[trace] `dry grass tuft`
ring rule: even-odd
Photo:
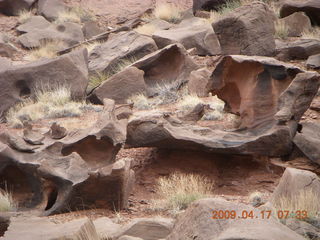
[[[33,14],[32,10],[21,10],[18,15],[18,20],[20,24],[24,24],[25,23],[33,16],[35,15]]]
[[[38,87],[35,91],[35,98],[33,99],[29,98],[22,102],[9,109],[6,115],[6,120],[11,126],[16,127],[22,127],[24,121],[35,121],[41,119],[69,117],[77,117],[81,115],[86,109],[87,104],[84,101],[78,102],[72,100],[71,91],[69,87],[63,86],[58,86],[54,88],[44,87]]]
[[[320,27],[313,27],[312,30],[304,31],[302,34],[301,38],[304,39],[313,39],[320,40]]]
[[[275,208],[281,211],[286,210],[290,212],[302,211],[306,211],[308,215],[308,218],[313,218],[317,217],[320,212],[320,201],[319,203],[320,194],[313,191],[312,189],[307,189],[309,190],[302,190],[297,194],[293,196],[283,196],[273,202]]]
[[[128,103],[133,103],[135,108],[139,109],[140,110],[144,110],[151,109],[152,107],[152,105],[148,99],[148,97],[141,93],[132,96],[128,99]]]
[[[11,193],[7,191],[3,190],[0,189],[0,212],[6,212],[14,210],[16,208],[16,204],[15,204]]]
[[[97,87],[102,83],[111,77],[113,75],[103,72],[97,72],[97,73],[89,77],[88,90],[92,90]]]
[[[160,196],[161,199],[158,201],[154,201],[154,209],[160,209],[177,211],[185,209],[193,202],[199,199],[204,198],[210,196],[214,186],[214,183],[208,178],[204,176],[193,174],[187,174],[176,172],[167,177],[163,177],[159,178],[157,188],[157,192]]]
[[[288,27],[284,24],[286,23],[280,22],[279,21],[275,23],[275,36],[276,38],[285,39],[288,37],[289,32]]]
[[[184,95],[181,100],[177,103],[178,108],[184,111],[190,110],[192,109],[199,104],[203,103],[203,101],[196,95]]]
[[[84,47],[88,50],[88,54],[89,53],[93,50],[98,46],[104,43],[104,41],[95,41],[81,45]]]
[[[160,19],[173,23],[177,23],[181,18],[181,10],[176,5],[166,3],[168,4],[158,4],[154,10],[154,14],[156,18]]]
[[[60,24],[65,22],[69,22],[80,23],[88,21],[95,21],[96,19],[96,17],[91,12],[87,11],[80,7],[73,7],[68,10],[60,12],[58,15],[58,17],[55,21],[56,24]]]
[[[43,42],[39,48],[37,48],[30,50],[29,54],[24,58],[29,61],[33,61],[44,58],[52,58],[57,57],[57,52],[62,49],[66,47],[66,45],[64,42],[56,40],[57,41],[47,41]]]
[[[148,24],[141,25],[134,30],[140,34],[151,36],[152,36],[157,29],[155,25],[150,23],[146,23]]]

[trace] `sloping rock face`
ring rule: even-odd
[[[87,50],[82,49],[50,60],[42,60],[28,64],[12,66],[4,71],[0,72],[0,83],[2,87],[2,91],[0,97],[0,118],[11,107],[27,97],[34,96],[35,87],[48,86],[53,86],[65,85],[70,87],[72,94],[74,98],[83,98],[85,94],[85,90],[87,86],[88,82]]]
[[[92,221],[87,218],[83,218],[75,220],[62,224],[58,224],[53,221],[46,218],[32,217],[17,217],[11,219],[10,225],[7,231],[2,239],[5,240],[15,239],[16,240],[42,240],[65,239],[76,239],[88,235],[94,239],[98,239],[98,235]]]
[[[59,13],[63,12],[67,10],[67,8],[63,2],[62,0],[38,0],[38,14],[41,15],[42,15],[47,19],[51,21],[52,21],[58,18],[59,14]]]
[[[315,69],[320,69],[320,54],[315,54],[317,55],[313,55],[309,57],[308,58],[306,64],[308,68]]]
[[[305,239],[282,224],[274,218],[266,219],[262,219],[261,215],[261,211],[246,205],[233,203],[224,200],[222,199],[214,198],[212,199],[202,199],[192,204],[178,219],[171,234],[165,239],[170,240],[183,240],[192,238],[201,240],[214,239],[219,240],[236,239],[249,240],[253,239],[258,240],[265,240],[269,239],[278,240],[288,239],[297,240]],[[213,211],[236,211],[236,219],[227,219],[223,218],[211,219],[218,216],[213,215]],[[241,219],[243,211],[250,212],[254,215],[254,219]]]
[[[315,24],[320,25],[320,17],[319,13],[320,9],[320,2],[317,0],[304,0],[298,1],[288,0],[286,1],[285,1],[280,10],[280,15],[281,17],[285,17],[290,15],[296,12],[305,12],[307,16],[311,19],[312,23]]]
[[[147,94],[151,96],[157,94],[157,86],[167,85],[165,84],[179,86],[186,82],[191,72],[199,68],[198,66],[192,59],[188,54],[184,47],[180,44],[173,44],[166,47],[148,55],[139,60],[132,65],[133,66],[143,71],[144,71],[144,77],[145,83],[147,87]]]
[[[53,139],[46,135],[42,145],[37,145],[33,152],[26,153],[12,148],[12,142],[8,141],[8,133],[0,135],[0,174],[1,184],[7,184],[13,191],[13,196],[19,203],[20,210],[36,210],[43,215],[48,215],[67,210],[93,206],[102,208],[119,209],[126,206],[134,178],[134,174],[130,167],[130,160],[115,161],[115,157],[125,139],[126,132],[125,124],[117,120],[114,114],[115,102],[110,100],[105,102],[105,110],[93,127],[70,133],[60,140]],[[33,146],[27,143],[28,146]]]
[[[193,0],[193,10],[194,14],[197,10],[203,10],[208,11],[215,10],[219,10],[219,7],[222,7],[220,6],[226,3],[226,1],[224,0]]]
[[[276,189],[275,189],[271,198],[271,202],[276,202],[280,199],[284,197],[289,199],[293,198],[301,193],[301,191],[312,190],[313,192],[318,194],[320,191],[320,180],[318,176],[314,173],[309,171],[292,168],[286,168],[286,169]]]
[[[181,123],[172,123],[166,113],[156,111],[150,112],[138,112],[130,118],[127,129],[127,147],[140,147],[144,146],[166,148],[187,149],[230,154],[242,154],[280,156],[290,153],[292,146],[292,139],[297,129],[297,124],[303,114],[308,108],[319,87],[320,75],[314,72],[303,72],[294,66],[279,62],[271,58],[261,57],[227,56],[220,61],[212,74],[208,88],[226,102],[226,106],[233,113],[240,115],[241,119],[240,128],[234,131],[225,131]]]
[[[320,143],[320,124],[316,123],[309,123],[307,122],[302,124],[302,130],[298,133],[296,135],[294,139],[294,142],[297,147],[312,161],[318,164],[320,164],[320,151],[319,147]]]
[[[128,67],[121,72],[113,76],[109,79],[103,83],[97,88],[94,90],[90,97],[91,102],[98,104],[102,104],[104,98],[114,99],[119,104],[127,103],[127,99],[132,96],[139,93],[144,94],[146,91],[146,86],[144,80],[144,72],[135,67]]]
[[[160,49],[168,45],[175,43],[180,43],[187,49],[196,48],[195,54],[200,55],[217,55],[221,53],[220,45],[218,40],[211,26],[206,19],[198,18],[188,18],[190,19],[183,20],[178,26],[170,28],[169,30],[165,30],[157,31],[152,36],[155,41],[157,45]]]
[[[8,15],[19,15],[20,11],[25,10],[29,10],[32,5],[37,1],[35,0],[4,0],[0,1],[0,12],[4,13]]]
[[[296,12],[284,18],[279,20],[279,22],[283,24],[287,27],[288,31],[288,36],[291,37],[299,37],[305,31],[309,31],[312,29],[311,22],[309,18],[305,13],[301,12]]]
[[[84,40],[84,37],[81,26],[75,23],[67,22],[58,25],[52,24],[45,28],[32,29],[36,26],[30,26],[32,25],[27,23],[23,25],[25,26],[20,26],[22,30],[29,31],[21,36],[19,36],[18,40],[24,47],[29,48],[33,48],[40,47],[42,42],[49,41],[55,41],[59,40],[70,46],[71,46]],[[40,24],[40,22],[37,23]]]
[[[115,72],[122,61],[129,61],[133,59],[137,60],[157,50],[158,49],[154,41],[150,38],[139,34],[134,31],[128,32],[121,32],[105,43],[97,47],[90,53],[89,60],[89,68],[90,72]]]
[[[44,29],[48,28],[51,24],[50,22],[46,20],[43,16],[32,16],[31,18],[24,23],[20,25],[16,28],[19,32],[26,33],[36,31],[40,29]]]
[[[219,20],[212,25],[215,32],[219,40],[223,55],[224,54],[233,54],[267,56],[273,56],[275,48],[274,31],[274,17],[272,12],[271,12],[266,4],[259,2],[253,2],[252,4],[243,6],[236,9]]]
[[[306,59],[310,56],[320,53],[320,41],[315,39],[300,39],[295,41],[284,43],[286,42],[277,41],[277,46],[276,51],[277,59],[279,59],[283,61],[295,60],[296,59],[302,59],[300,60]]]

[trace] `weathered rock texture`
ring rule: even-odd
[[[152,38],[140,35],[134,31],[128,32],[122,32],[118,34],[111,39],[96,48],[90,52],[89,61],[89,68],[90,72],[115,72],[119,69],[119,65],[132,61],[137,60],[157,50],[158,49],[155,43]]]
[[[234,10],[231,13],[227,14],[212,25],[215,33],[219,40],[221,48],[223,54],[259,55],[260,56],[273,56],[275,48],[274,31],[274,16],[266,4],[259,2],[253,2],[252,4],[243,6]]]
[[[167,30],[156,31],[152,36],[155,41],[157,45],[160,49],[168,45],[175,43],[180,43],[187,49],[196,48],[195,54],[200,55],[217,55],[221,53],[220,45],[218,40],[211,26],[206,19],[198,18],[190,18],[185,20],[184,20],[178,25]]]
[[[179,217],[171,234],[165,239],[170,240],[183,240],[193,238],[200,240],[205,240],[212,239],[219,240],[234,239],[249,240],[253,239],[258,240],[265,240],[269,239],[278,240],[288,239],[297,240],[303,240],[304,238],[282,224],[274,218],[266,219],[261,219],[261,211],[249,206],[242,204],[231,203],[222,199],[215,198],[211,199],[203,199],[194,203],[183,213]],[[212,211],[230,211],[233,210],[236,212],[236,219],[212,219],[214,216]],[[251,212],[255,215],[253,219],[241,219],[243,211]]]
[[[295,41],[289,42],[285,42],[277,41],[277,45],[276,50],[277,59],[284,61],[288,61],[298,59],[302,59],[300,60],[306,59],[310,56],[320,53],[320,41],[315,39],[300,39]]]
[[[285,155],[291,152],[292,140],[297,129],[297,124],[303,114],[308,108],[319,87],[320,75],[314,72],[303,72],[294,66],[279,62],[271,58],[261,57],[225,56],[218,64],[212,75],[208,85],[210,91],[214,92],[220,98],[226,102],[226,106],[232,113],[240,115],[241,121],[240,128],[234,131],[225,131],[180,123],[172,123],[166,113],[156,111],[136,113],[130,118],[127,129],[127,147],[140,147],[144,146],[166,148],[188,149],[231,154],[253,154],[275,156]]]
[[[61,12],[63,12],[67,10],[67,8],[63,2],[62,0],[38,0],[38,14],[41,15],[42,15],[47,19],[51,21],[56,20]]]
[[[144,77],[145,83],[147,87],[147,91],[148,95],[157,95],[157,87],[166,85],[170,86],[179,86],[187,81],[189,76],[192,71],[197,69],[198,65],[194,62],[185,49],[181,44],[173,44],[166,47],[148,55],[131,65],[143,71],[144,71]]]
[[[44,215],[48,215],[62,211],[90,207],[118,209],[126,207],[135,174],[130,168],[130,160],[115,161],[115,157],[125,140],[125,125],[116,119],[114,112],[115,105],[113,100],[105,101],[105,107],[104,111],[93,127],[72,132],[60,140],[53,139],[46,135],[43,143],[27,153],[13,147],[18,142],[23,141],[22,137],[9,138],[12,133],[8,132],[0,135],[0,187],[5,188],[6,183],[13,191],[13,197],[19,204],[20,210],[37,210]],[[26,142],[25,146],[34,146]]]
[[[9,38],[4,35],[5,34],[0,33],[0,57],[4,57],[11,58],[16,51],[17,53],[17,49],[10,43]]]
[[[4,71],[0,72],[0,82],[1,88],[0,103],[1,101],[0,110],[0,118],[11,107],[27,97],[34,97],[35,88],[43,86],[50,86],[54,87],[64,85],[71,88],[72,96],[75,98],[80,98],[84,97],[86,86],[87,88],[88,80],[87,51],[85,50],[80,50],[53,59],[37,61],[29,64],[12,66]]]
[[[297,37],[301,36],[302,33],[306,31],[306,32],[311,30],[312,29],[311,22],[308,16],[302,12],[296,12],[284,18],[279,20],[280,24],[282,24],[287,27],[288,31],[288,36],[291,37]]]
[[[40,47],[43,42],[50,41],[61,41],[67,45],[71,46],[84,40],[83,32],[82,31],[81,26],[75,23],[67,22],[56,25],[54,24],[49,25],[46,29],[43,24],[42,28],[32,29],[37,26],[26,23],[23,27],[22,25],[20,29],[28,32],[18,37],[19,42],[26,48],[33,48]],[[39,20],[38,24],[41,23]]]
[[[36,1],[37,0],[1,0],[0,3],[0,12],[9,15],[19,15],[20,11],[27,10],[29,10],[31,7]]]
[[[94,103],[98,104],[102,104],[104,98],[114,99],[118,103],[122,104],[127,103],[127,99],[132,96],[140,93],[142,94],[146,93],[146,86],[144,80],[144,72],[135,67],[128,67],[119,73],[114,75],[106,81],[102,83],[99,87],[94,90],[89,99]]]
[[[294,139],[294,142],[297,147],[312,161],[316,163],[320,164],[320,148],[319,150],[320,142],[320,124],[316,123],[309,123],[307,122],[302,124],[302,130],[298,133],[296,135]]]
[[[319,15],[320,7],[320,2],[317,0],[304,0],[298,1],[288,0],[286,1],[285,1],[280,10],[280,15],[281,17],[285,17],[290,15],[296,12],[305,12],[307,16],[311,19],[312,23],[315,24],[320,25],[320,13]]]
[[[316,54],[316,55],[309,56],[306,63],[307,67],[313,69],[320,69],[320,54]]]

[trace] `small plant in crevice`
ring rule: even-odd
[[[133,103],[134,107],[140,110],[147,110],[152,108],[153,107],[151,103],[148,98],[148,97],[141,93],[131,96],[128,100],[128,103]]]
[[[289,30],[286,24],[282,22],[279,22],[279,21],[275,23],[275,37],[277,38],[284,39],[288,38],[289,32]]]
[[[183,111],[187,111],[192,109],[199,104],[203,103],[203,101],[196,95],[188,95],[190,94],[183,96],[179,102],[177,104],[178,108],[182,110]]]
[[[58,17],[55,21],[56,24],[60,24],[66,22],[82,23],[88,21],[95,21],[96,19],[95,15],[92,13],[80,7],[74,7],[67,10],[63,11],[62,11],[58,13]]]
[[[57,57],[57,52],[63,49],[68,46],[62,41],[56,40],[54,41],[45,41],[41,43],[40,47],[31,49],[27,55],[26,54],[25,59],[29,61],[33,61],[44,58],[52,58]]]
[[[32,10],[21,10],[20,12],[19,10],[18,16],[18,20],[20,24],[24,24],[25,23],[33,16],[35,15],[33,14]]]
[[[110,74],[103,72],[95,72],[97,73],[93,74],[89,77],[89,81],[87,91],[88,92],[92,91],[93,89],[97,87],[102,83],[111,77],[111,74]]]
[[[157,29],[155,25],[151,23],[149,23],[139,26],[137,28],[133,29],[140,34],[151,36],[152,36]]]
[[[175,212],[186,209],[191,203],[202,198],[207,197],[211,195],[214,187],[213,181],[207,177],[201,175],[193,174],[189,174],[176,172],[166,177],[159,177],[157,184],[157,192],[161,198],[158,200],[154,200],[153,205],[153,209],[158,210],[167,210]]]
[[[13,199],[12,195],[8,190],[4,190],[0,188],[0,212],[5,212],[12,211],[16,208],[16,204]]]
[[[304,39],[313,39],[320,40],[320,27],[311,27],[313,28],[309,30],[305,30],[302,34],[301,38]]]

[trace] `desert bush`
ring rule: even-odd
[[[92,21],[96,20],[95,16],[90,12],[80,7],[74,7],[65,11],[59,12],[58,17],[55,21],[56,24],[60,24],[66,22],[70,22],[79,23],[87,21]]]
[[[319,200],[320,194],[316,192],[311,189],[306,189],[308,190],[303,189],[298,193],[294,195],[286,196],[280,196],[278,199],[274,200],[273,204],[276,209],[280,211],[287,210],[287,211],[295,213],[297,211],[306,211],[308,215],[308,218],[316,218],[320,212],[320,204]]]
[[[103,72],[96,72],[96,73],[90,76],[89,78],[88,89],[92,90],[93,89],[97,87],[103,82],[110,78],[113,75]]]
[[[181,100],[177,103],[178,108],[184,111],[190,110],[192,109],[199,104],[203,103],[204,102],[196,95],[184,95]]]
[[[52,58],[57,57],[57,52],[66,47],[66,45],[65,43],[61,41],[56,40],[54,41],[44,41],[39,48],[35,48],[29,51],[28,55],[25,58],[26,60],[33,61],[43,58]]]
[[[158,179],[157,186],[157,192],[160,196],[160,200],[154,202],[156,208],[160,209],[173,210],[173,211],[186,209],[191,203],[199,199],[207,197],[211,195],[214,185],[211,179],[201,175],[191,174],[187,174],[176,172],[167,177],[162,177]]]
[[[319,40],[320,38],[320,27],[314,27],[310,30],[304,31],[302,34],[301,38],[304,39],[314,39]]]
[[[153,108],[151,103],[148,99],[148,97],[141,93],[132,96],[128,99],[128,103],[133,103],[134,107],[140,110],[144,110]]]
[[[3,190],[0,189],[0,212],[5,212],[14,210],[15,206],[16,207],[11,193],[7,191]]]
[[[72,117],[76,117],[81,115],[84,111],[84,106],[86,106],[86,103],[82,101],[78,102],[72,100],[71,91],[69,87],[63,86],[56,86],[55,88],[43,87],[38,87],[34,90],[35,94],[35,98],[33,99],[29,98],[22,102],[10,108],[6,115],[6,121],[14,127],[21,127],[24,121],[35,121],[41,119],[51,118]]]
[[[279,21],[275,23],[275,36],[276,38],[285,39],[288,37],[289,32],[288,27],[284,24],[286,23],[280,22]]]
[[[32,11],[31,10],[27,11],[29,10],[21,10],[18,14],[18,20],[20,24],[24,24],[26,22],[34,15]]]
[[[178,22],[181,18],[181,11],[176,5],[172,4],[158,4],[154,10],[154,14],[156,18],[164,20],[170,22],[174,23]]]
[[[137,27],[135,30],[137,32],[144,35],[152,36],[157,29],[155,25],[150,23],[148,23]]]

